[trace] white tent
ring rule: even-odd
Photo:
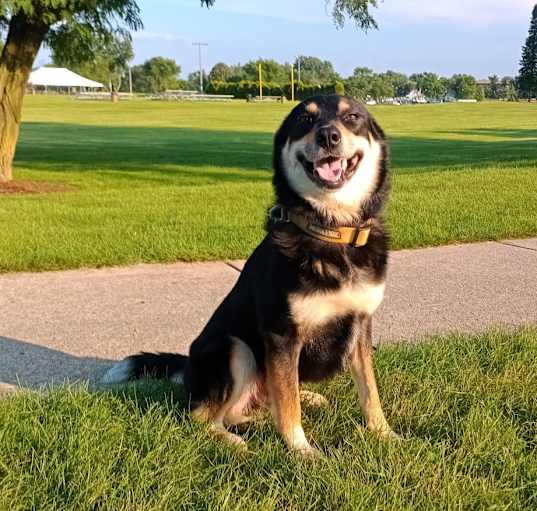
[[[40,67],[31,73],[28,82],[29,85],[33,86],[56,87],[75,87],[98,88],[103,88],[103,84],[83,77],[73,72],[66,68]]]

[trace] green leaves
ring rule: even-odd
[[[79,23],[74,21],[62,25],[50,33],[48,43],[53,51],[53,60],[56,65],[68,67],[92,79],[111,85],[114,90],[118,90],[121,85],[121,81],[127,70],[129,61],[133,58],[133,52],[130,33],[126,29],[119,28],[109,32],[95,32],[92,26],[85,23]]]
[[[522,55],[520,65],[518,85],[520,90],[523,95],[529,98],[534,97],[537,93],[537,3],[532,11],[532,18],[527,39],[525,44],[522,49]]]
[[[328,6],[333,4],[332,11],[332,15],[335,23],[340,29],[344,26],[346,18],[352,19],[355,23],[357,27],[366,31],[371,28],[375,29],[379,27],[369,11],[370,6],[377,7],[378,5],[378,0],[325,0],[327,5]]]
[[[4,0],[0,5],[0,19],[5,25],[9,24],[9,19],[14,15],[20,13],[32,20],[40,20],[50,25],[57,23],[76,21],[94,26],[96,32],[107,30],[124,23],[129,29],[136,30],[142,28],[142,22],[140,16],[140,10],[136,1],[132,0]]]

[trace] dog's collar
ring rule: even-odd
[[[317,239],[332,243],[350,245],[356,247],[362,247],[366,245],[368,241],[371,229],[372,220],[368,219],[360,227],[327,227],[314,222],[307,217],[287,209],[283,206],[277,204],[270,209],[268,215],[270,219],[276,223],[284,223],[291,222],[305,233]]]

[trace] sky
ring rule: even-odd
[[[345,77],[351,74],[355,67],[369,67],[378,72],[390,69],[407,73],[430,71],[447,76],[457,73],[469,73],[481,79],[492,74],[516,75],[522,46],[527,36],[532,8],[537,0],[383,0],[372,11],[380,30],[360,31],[348,20],[344,29],[336,29],[330,15],[330,0],[217,0],[211,10],[200,6],[199,0],[138,0],[145,28],[133,35],[136,64],[156,55],[174,58],[181,67],[183,77],[198,68],[198,49],[191,43],[202,42],[209,44],[202,51],[203,68],[208,71],[217,62],[240,63],[259,58],[273,58],[281,62],[292,62],[298,54],[315,56],[331,61],[338,72]],[[46,52],[39,56],[43,64],[46,60]]]

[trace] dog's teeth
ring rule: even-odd
[[[347,167],[347,159],[342,159],[341,162],[341,167],[343,171],[345,171]]]

